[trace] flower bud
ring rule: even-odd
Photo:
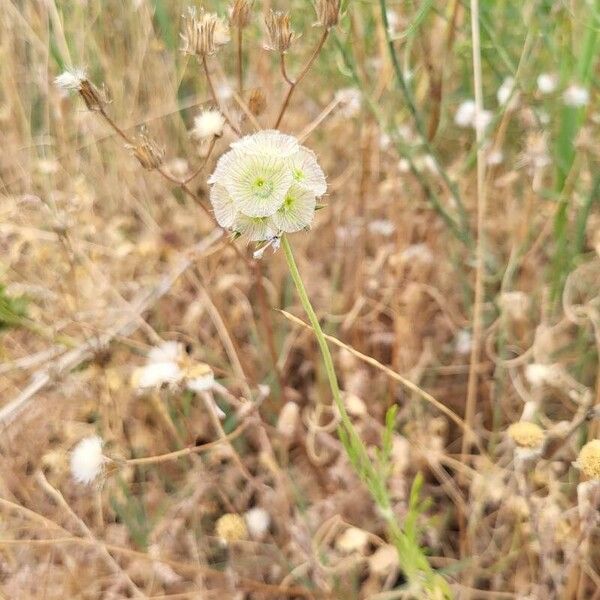
[[[544,439],[544,430],[535,423],[524,421],[520,421],[512,424],[508,429],[508,435],[519,447],[528,448],[536,448],[540,447]]]

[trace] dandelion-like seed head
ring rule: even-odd
[[[79,91],[84,81],[87,81],[87,75],[85,69],[77,67],[66,70],[54,79],[54,84],[59,88],[65,90],[74,90]]]
[[[190,7],[184,16],[183,33],[180,34],[183,42],[182,51],[187,54],[202,56],[209,56],[215,54],[219,47],[230,42],[230,36],[229,27],[225,20],[220,17],[215,13],[209,13],[202,7],[197,14],[195,8]]]
[[[194,126],[191,132],[192,136],[199,139],[203,139],[222,136],[225,123],[225,119],[221,112],[217,110],[212,109],[202,111],[194,120]]]
[[[54,82],[56,86],[63,90],[70,91],[77,91],[84,101],[89,110],[100,110],[105,100],[99,91],[90,81],[84,68],[72,68],[65,71],[55,78]]]
[[[265,47],[268,50],[275,51],[282,54],[287,52],[298,35],[292,29],[289,14],[280,11],[270,10],[265,19],[266,28],[269,40]]]
[[[553,93],[556,89],[558,84],[558,78],[553,74],[546,73],[542,73],[537,77],[536,81],[539,92],[543,94],[549,94]]]
[[[585,88],[581,86],[573,84],[566,89],[563,94],[563,101],[565,105],[578,108],[586,106],[589,102],[589,91]]]
[[[83,439],[75,446],[71,453],[70,460],[70,468],[72,476],[76,482],[86,485],[93,483],[101,474],[107,459],[103,456],[102,451],[103,442],[101,438],[97,436],[91,436]]]
[[[520,421],[512,424],[508,429],[508,436],[514,441],[517,446],[524,448],[538,448],[542,443],[545,435],[543,429],[534,423],[525,421]]]
[[[317,0],[316,9],[318,20],[318,24],[326,29],[330,29],[338,24],[340,9],[340,0]]]
[[[596,439],[589,442],[582,447],[579,453],[577,461],[577,465],[586,476],[590,479],[600,479],[600,439]]]
[[[228,513],[221,516],[217,521],[215,527],[215,534],[223,543],[227,544],[248,538],[248,531],[243,517],[235,513]]]
[[[246,136],[233,143],[230,150],[220,158],[213,173],[208,180],[211,186],[210,199],[216,219],[221,226],[242,235],[250,241],[271,241],[285,233],[296,232],[310,226],[314,217],[317,199],[325,194],[327,187],[325,176],[313,152],[299,144],[296,138],[270,129]]]
[[[253,538],[262,538],[267,532],[270,526],[271,518],[268,512],[264,509],[260,507],[254,507],[245,513],[244,517],[248,531]]]

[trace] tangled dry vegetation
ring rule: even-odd
[[[597,523],[600,471],[598,395],[600,264],[598,64],[600,5],[531,0],[521,3],[365,2],[343,2],[340,20],[326,36],[309,1],[283,3],[296,33],[281,69],[279,51],[265,50],[265,18],[275,1],[255,2],[243,33],[243,66],[239,88],[237,29],[213,57],[180,53],[183,3],[158,0],[47,2],[3,0],[0,46],[0,251],[0,597],[8,599],[121,598],[361,598],[600,599],[600,558]],[[391,511],[382,511],[378,491],[344,441],[319,352],[280,250],[254,259],[254,248],[214,225],[206,179],[237,135],[277,125],[313,150],[328,178],[327,194],[310,230],[292,236],[299,270],[330,343],[347,413],[384,482]],[[52,85],[56,75],[78,64],[88,68],[80,80],[93,84],[99,107]],[[220,137],[200,140],[188,134],[202,108],[221,108],[231,121]],[[283,98],[305,66],[311,66],[281,114]],[[99,482],[81,484],[95,466],[104,468]],[[218,104],[212,95],[202,64],[207,63]],[[324,0],[316,8],[337,11],[337,2]],[[227,14],[222,2],[207,3],[207,9]],[[428,579],[429,568],[445,580]]]

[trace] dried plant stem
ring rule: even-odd
[[[263,281],[262,268],[259,261],[255,261],[253,265],[254,269],[254,277],[256,285],[256,289],[262,322],[273,369],[280,389],[281,398],[285,401],[286,395],[286,382],[278,363],[278,356],[275,341],[270,308],[267,302],[266,292]]]
[[[465,423],[472,429],[476,409],[478,388],[478,372],[477,368],[481,351],[483,332],[484,270],[484,230],[486,213],[485,152],[483,145],[484,129],[481,119],[476,119],[477,165],[477,215],[475,291],[473,310],[473,327],[472,342],[465,411]],[[479,21],[479,0],[470,0],[471,16],[472,51],[474,80],[474,90],[476,109],[476,114],[482,114],[483,105],[481,55]],[[459,511],[458,517],[460,536],[461,557],[469,551],[469,541],[465,514]],[[470,435],[463,435],[461,447],[461,461],[465,462],[472,440]],[[472,579],[470,574],[466,582],[469,586]]]
[[[206,56],[202,56],[202,63],[205,73],[210,93],[216,106],[223,115],[227,123],[230,127],[238,136],[241,135],[241,131],[232,121],[228,113],[224,110],[219,101],[212,79],[208,65],[208,62]]]
[[[285,81],[291,86],[295,85],[294,84],[293,80],[290,79],[287,73],[287,71],[285,61],[285,53],[281,53],[280,56],[280,65],[281,73]]]
[[[279,127],[282,120],[289,105],[292,95],[299,84],[308,73],[313,64],[320,53],[328,36],[329,31],[328,29],[324,29],[321,37],[316,47],[306,63],[295,80],[292,81],[284,74],[284,79],[288,82],[289,86],[278,116],[274,126],[275,130]],[[283,61],[283,54],[281,64],[282,72],[285,73],[285,65]]]
[[[171,452],[165,454],[131,459],[126,460],[124,464],[131,465],[138,465],[157,464],[176,460],[183,457],[206,452],[222,444],[237,438],[242,434],[249,424],[249,421],[239,426],[235,430],[215,441],[196,446],[183,448],[183,449]]]
[[[477,440],[477,435],[462,419],[438,400],[422,389],[414,383],[373,358],[360,352],[354,348],[342,342],[335,337],[324,333],[325,339],[341,348],[346,350],[359,359],[379,370],[422,398],[448,417],[467,433],[469,433]],[[309,328],[310,326],[305,322],[284,310],[278,311],[285,317],[292,322],[303,327]],[[483,450],[478,442],[478,446],[483,453]]]
[[[472,427],[476,407],[478,376],[477,366],[482,345],[484,286],[484,230],[486,213],[485,152],[483,146],[484,130],[480,119],[477,119],[476,138],[478,147],[477,156],[477,232],[476,255],[475,292],[473,312],[473,338],[471,350],[465,417],[465,422]],[[482,74],[479,23],[479,0],[471,0],[471,18],[475,101],[477,114],[481,113],[483,109]],[[461,454],[463,461],[471,443],[470,436],[464,435],[462,442]]]
[[[209,148],[207,153],[204,159],[200,165],[185,179],[184,179],[182,183],[187,185],[189,183],[205,168],[209,161],[217,141],[217,137],[213,136],[210,142]]]
[[[147,596],[139,589],[126,572],[111,555],[102,542],[96,539],[92,532],[78,515],[74,512],[61,493],[61,492],[52,486],[41,471],[36,471],[36,478],[40,486],[77,524],[81,532],[94,546],[99,552],[114,573],[124,580],[132,594],[138,598],[147,598]]]
[[[242,27],[237,27],[237,69],[238,85],[238,89],[240,96],[243,96],[243,31]]]

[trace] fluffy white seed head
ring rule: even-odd
[[[558,80],[556,76],[557,75],[545,73],[541,73],[537,78],[537,86],[539,91],[543,94],[549,94],[553,93],[556,89],[558,84]]]
[[[513,93],[515,86],[515,81],[513,77],[507,77],[498,89],[497,96],[498,104],[502,106],[506,104]]]
[[[587,89],[577,85],[571,85],[564,91],[563,96],[563,102],[568,106],[579,108],[587,105],[589,101],[589,92]]]
[[[474,100],[466,100],[459,105],[455,114],[454,120],[456,124],[460,127],[466,128],[472,126],[475,118],[476,110],[476,106]]]
[[[203,139],[221,136],[225,125],[225,117],[217,110],[205,110],[194,118],[194,126],[191,132],[192,136],[198,139]]]
[[[244,236],[247,240],[256,242],[276,240],[283,233],[291,233],[309,227],[314,217],[317,199],[326,193],[327,186],[326,179],[314,153],[299,144],[296,138],[274,130],[268,130],[246,136],[233,143],[230,150],[220,158],[208,182],[211,186],[210,199],[216,219],[221,226]]]
[[[259,507],[255,507],[246,512],[244,516],[247,528],[252,538],[261,539],[267,532],[270,526],[271,518],[268,512],[264,509]]]
[[[86,70],[82,68],[73,68],[66,70],[54,79],[55,85],[61,89],[66,90],[80,90],[83,82],[87,80]]]
[[[95,481],[101,475],[106,459],[102,453],[102,449],[103,443],[101,438],[97,436],[91,436],[83,439],[75,446],[71,453],[70,460],[70,468],[72,476],[76,482],[86,485],[88,485]]]

